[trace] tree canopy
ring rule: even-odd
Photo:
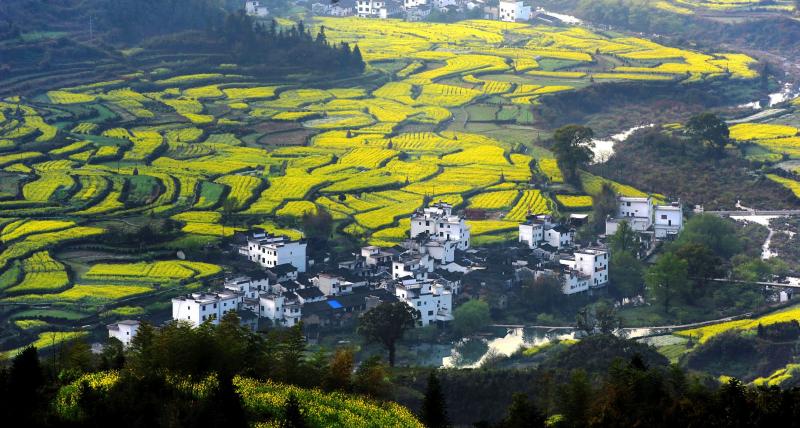
[[[372,309],[364,313],[359,321],[358,332],[366,338],[368,342],[377,342],[382,344],[386,348],[389,353],[389,365],[394,367],[395,359],[396,343],[401,340],[407,330],[414,328],[420,313],[403,302],[395,302],[393,303],[385,302]]]

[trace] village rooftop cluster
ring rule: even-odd
[[[382,303],[401,301],[418,311],[417,325],[421,327],[452,321],[455,299],[461,289],[463,276],[472,271],[486,268],[484,250],[470,247],[470,228],[463,216],[453,212],[453,206],[441,201],[412,213],[409,238],[394,248],[364,246],[351,259],[333,263],[327,258],[319,263],[307,259],[307,241],[255,231],[242,235],[236,250],[240,256],[259,266],[264,274],[257,277],[240,275],[227,278],[219,289],[193,293],[172,299],[172,319],[198,326],[206,321],[216,325],[226,312],[236,311],[244,324],[256,329],[264,325],[290,327],[302,322],[310,328],[337,326]],[[562,292],[568,295],[596,290],[607,286],[609,278],[609,249],[604,243],[582,248],[575,243],[576,228],[586,217],[574,214],[567,223],[558,222],[551,215],[529,213],[527,221],[519,225],[518,242],[536,263],[520,260],[513,263],[515,278],[524,273],[535,278],[549,276],[557,278],[562,284]],[[623,220],[638,234],[646,253],[659,241],[674,238],[684,227],[681,203],[656,205],[651,197],[639,198],[619,197],[617,214],[606,221],[607,234],[614,234]],[[136,333],[139,321],[125,320],[108,326],[109,334],[127,345]],[[316,274],[308,275],[309,265],[315,268]]]
[[[483,0],[344,0],[336,2],[320,2],[312,3],[311,7],[312,13],[318,16],[329,16],[340,17],[357,16],[363,18],[376,18],[380,19],[401,18],[410,21],[419,21],[430,15],[433,10],[442,13],[454,12],[458,13],[475,12],[477,17],[508,22],[522,22],[530,20],[536,12],[522,1],[500,1],[495,7]],[[270,17],[269,9],[259,1],[251,0],[245,2],[245,10],[248,15],[260,18]]]

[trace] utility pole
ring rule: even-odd
[[[93,42],[93,17],[94,16],[90,15],[89,20],[89,28],[90,42]]]

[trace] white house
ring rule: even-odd
[[[355,283],[346,280],[339,276],[327,274],[320,274],[311,280],[313,285],[319,289],[325,296],[337,296],[341,295],[352,294],[356,288],[367,285],[363,282]]]
[[[293,326],[300,321],[302,314],[302,305],[296,300],[290,299],[282,294],[264,293],[259,296],[259,317],[270,319],[276,324],[289,327]]]
[[[531,6],[525,6],[523,1],[499,1],[498,14],[501,21],[509,22],[526,21],[531,18]]]
[[[434,260],[427,254],[423,254],[412,252],[401,254],[392,264],[392,278],[397,279],[408,277],[422,279],[427,278],[427,274],[434,271]]]
[[[367,246],[361,248],[361,256],[364,260],[365,266],[372,266],[385,265],[391,262],[394,253],[386,251],[379,247],[375,246]]]
[[[427,4],[427,0],[403,0],[403,6],[405,9],[409,9],[418,7]]]
[[[527,244],[530,249],[536,248],[544,239],[544,224],[533,220],[529,220],[519,225],[519,242]]]
[[[452,206],[441,201],[421,210],[419,210],[411,215],[411,222],[410,237],[413,239],[423,233],[427,233],[431,240],[442,241],[452,241],[457,243],[457,249],[464,251],[468,249],[470,245],[470,230],[463,217],[452,215]]]
[[[261,5],[260,1],[253,0],[249,0],[245,2],[245,11],[247,15],[252,16],[261,17],[265,17],[269,15],[268,7]]]
[[[617,215],[613,218],[606,221],[606,235],[613,235],[622,221],[628,222],[632,229],[639,232],[643,232],[649,229],[653,223],[653,202],[651,197],[628,197],[620,196],[618,199],[618,208]]]
[[[544,229],[544,236],[543,238],[544,242],[555,248],[560,249],[571,247],[574,239],[575,231],[563,225],[558,224],[556,225],[547,225]]]
[[[531,250],[544,244],[548,244],[555,249],[562,249],[571,247],[574,240],[575,230],[566,226],[553,222],[551,216],[547,215],[539,215],[535,216],[530,216],[526,222],[519,225],[519,242],[526,243]]]
[[[270,283],[268,278],[258,279],[254,279],[244,276],[241,276],[226,280],[224,284],[224,289],[231,292],[238,293],[246,298],[252,299],[256,299],[260,293],[270,291]]]
[[[109,336],[117,339],[122,343],[125,348],[129,347],[139,328],[141,322],[134,320],[124,320],[116,323],[107,325]]]
[[[261,232],[256,232],[247,237],[247,245],[240,247],[240,254],[247,256],[249,260],[258,263],[262,266],[269,269],[284,264],[290,264],[296,268],[301,273],[306,271],[307,262],[306,253],[307,243],[303,240],[292,240],[285,236],[276,236]]]
[[[181,297],[172,299],[172,316],[173,320],[185,321],[191,323],[195,327],[209,320],[216,325],[225,313],[238,310],[240,304],[242,300],[242,296],[238,293],[227,291],[216,293],[194,293]]]
[[[667,239],[675,236],[683,229],[683,210],[680,201],[664,205],[655,205],[652,197],[622,197],[618,198],[618,209],[615,217],[606,220],[606,235],[613,235],[617,230],[621,222],[626,221],[635,232],[654,234],[656,239]]]
[[[356,0],[356,12],[358,16],[363,18],[370,17],[384,19],[386,19],[388,15],[388,10],[385,1],[379,0]]]
[[[407,279],[399,281],[395,285],[395,294],[399,300],[404,302],[418,311],[420,316],[417,321],[417,326],[424,327],[436,321],[449,321],[453,319],[452,312],[453,295],[449,289],[439,282],[429,280]]]
[[[463,2],[456,0],[434,0],[433,5],[438,9],[443,12],[447,12],[449,9],[449,7],[454,7],[459,8]]]
[[[683,210],[680,201],[669,205],[656,205],[654,209],[654,231],[656,239],[665,239],[677,236],[683,228]]]
[[[575,251],[572,257],[560,260],[561,264],[569,268],[569,275],[566,274],[564,292],[567,294],[583,291],[590,288],[597,288],[605,286],[608,282],[609,266],[609,255],[607,251],[597,248],[590,248]]]

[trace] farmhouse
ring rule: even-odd
[[[674,202],[664,205],[655,205],[652,197],[629,197],[619,196],[618,201],[618,207],[616,215],[606,220],[606,235],[613,235],[617,230],[621,222],[626,221],[634,231],[648,235],[653,235],[656,239],[663,240],[675,237],[683,229],[683,209],[680,201]]]
[[[420,315],[416,322],[418,326],[423,327],[437,321],[451,321],[453,318],[452,313],[453,295],[450,289],[444,284],[438,281],[426,279],[401,279],[388,284],[389,289],[393,287],[396,297],[418,311]]]
[[[546,215],[537,215],[535,216],[529,216],[527,221],[519,225],[518,242],[527,244],[529,249],[533,249],[547,245],[550,248],[558,250],[568,248],[573,245],[575,231],[574,229],[558,223],[553,222],[552,216]]]
[[[193,293],[185,296],[172,299],[172,319],[177,320],[186,321],[197,327],[204,322],[209,321],[213,324],[217,325],[224,314],[231,311],[237,311],[242,300],[242,296],[238,293],[227,291],[223,291],[218,293]]]
[[[240,254],[247,256],[249,260],[257,263],[266,268],[274,268],[283,264],[291,264],[301,273],[306,271],[307,264],[306,251],[307,243],[303,240],[292,240],[286,236],[276,236],[268,234],[264,232],[253,232],[247,238],[247,243],[239,249]]]
[[[117,338],[123,345],[127,349],[131,344],[131,342],[136,335],[140,326],[140,322],[135,320],[124,320],[116,323],[107,325],[108,332],[110,338]]]
[[[249,0],[245,2],[245,10],[246,14],[250,16],[261,17],[265,17],[269,15],[268,7],[261,5],[261,1],[253,0]]]
[[[416,8],[420,6],[427,5],[427,0],[403,0],[403,7],[406,9]]]
[[[528,21],[531,17],[531,6],[525,6],[523,1],[500,1],[499,3],[498,10],[499,20],[507,22]]]
[[[224,289],[228,291],[241,294],[245,298],[256,299],[261,292],[266,292],[270,290],[270,280],[266,277],[259,279],[254,279],[244,276],[240,276],[225,281],[224,285]]]
[[[356,12],[358,17],[367,18],[375,18],[386,19],[388,16],[388,9],[385,1],[377,0],[356,0]]]
[[[608,284],[609,262],[609,256],[608,252],[600,248],[586,248],[588,249],[576,250],[571,257],[562,259],[558,262],[567,267],[569,275],[565,284],[564,290],[565,294],[571,294],[576,292],[585,291],[591,288],[600,288]],[[568,287],[571,283],[573,276],[577,281],[575,289]]]
[[[432,240],[441,242],[450,241],[457,243],[456,249],[463,251],[468,249],[470,245],[470,230],[463,217],[452,214],[452,205],[440,201],[414,213],[411,217],[411,224],[410,237],[413,239],[422,234],[426,234]]]
[[[316,287],[326,296],[337,296],[351,294],[356,291],[356,290],[366,286],[365,282],[354,283],[346,280],[340,276],[322,273],[311,280],[312,284]]]

